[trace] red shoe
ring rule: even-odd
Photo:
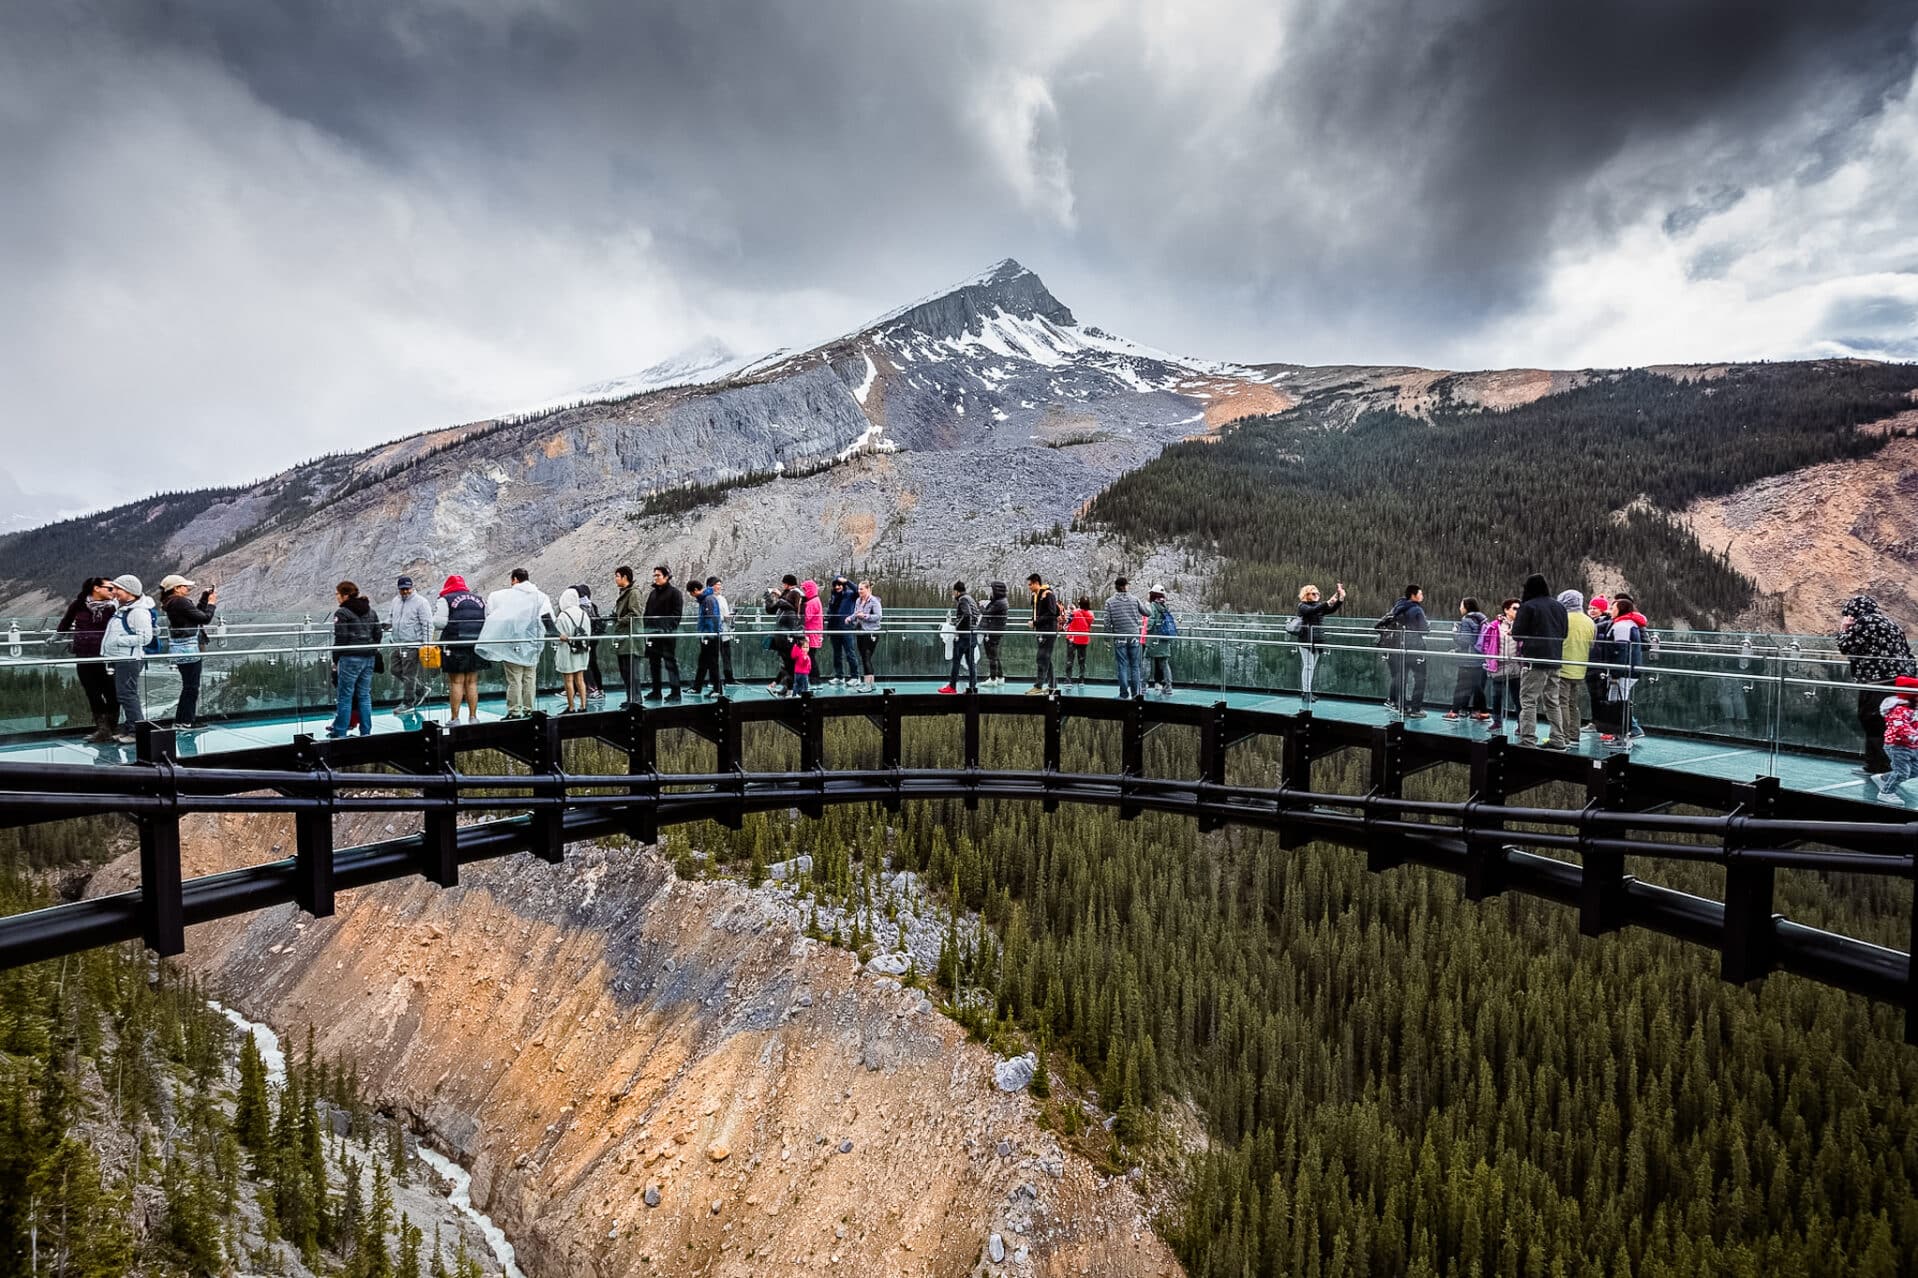
[[[937,694],[950,695],[957,695],[957,690],[953,685],[949,685],[938,688]]]

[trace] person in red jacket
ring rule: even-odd
[[[1918,676],[1900,675],[1894,678],[1895,693],[1881,701],[1878,711],[1885,723],[1883,743],[1890,770],[1873,777],[1878,787],[1878,798],[1881,802],[1904,806],[1898,788],[1905,782],[1918,776]]]
[[[1087,657],[1094,620],[1091,599],[1082,596],[1076,601],[1065,625],[1067,635],[1066,681],[1069,685],[1084,686],[1086,672]]]

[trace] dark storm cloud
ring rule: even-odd
[[[1683,242],[1677,280],[1733,289],[1765,259],[1752,235],[1725,230],[1782,187],[1815,192],[1862,153],[1911,81],[1917,18],[1907,0],[1342,0],[1151,0],[1033,4],[1028,0],[364,0],[279,5],[246,0],[88,0],[7,7],[0,21],[0,269],[17,289],[0,322],[0,378],[32,421],[61,416],[141,442],[184,432],[212,444],[187,458],[201,480],[231,441],[273,462],[247,405],[278,393],[286,419],[277,447],[319,452],[634,370],[711,331],[738,343],[809,343],[1009,253],[1029,261],[1087,321],[1161,345],[1224,358],[1473,362],[1475,343],[1535,308],[1558,260],[1601,257],[1637,227]],[[1909,224],[1872,261],[1795,267],[1838,275],[1879,273]],[[1564,345],[1519,358],[1582,358]]]
[[[1185,144],[1208,87],[1155,74],[1151,39],[1229,40],[1201,7],[1157,37],[1116,19],[1057,69],[1058,127],[1069,150],[1082,227],[1116,258],[1144,241],[1156,258],[1138,266],[1211,280],[1296,278],[1333,298],[1388,289],[1450,328],[1521,300],[1545,253],[1568,236],[1599,236],[1654,207],[1677,233],[1738,199],[1741,181],[1827,172],[1860,121],[1913,73],[1912,8],[1900,0],[1634,0],[1581,4],[1510,0],[1352,0],[1291,11],[1277,42],[1280,52],[1243,116],[1220,123],[1247,161],[1240,172],[1215,170],[1213,139]],[[1018,19],[996,25],[977,7],[919,3],[592,2],[520,7],[373,0],[333,5],[264,5],[248,0],[154,6],[135,0],[119,12],[139,38],[215,57],[268,105],[338,136],[383,162],[510,197],[566,220],[641,219],[732,280],[789,282],[870,263],[872,247],[934,260],[954,237],[966,262],[1033,231],[1005,215],[989,162],[968,130],[966,105],[997,72],[1022,63]],[[1624,160],[1614,183],[1594,187],[1594,175]]]

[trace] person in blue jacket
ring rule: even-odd
[[[696,622],[695,631],[699,645],[695,676],[690,687],[691,696],[700,696],[703,688],[710,699],[724,695],[721,673],[721,650],[724,630],[722,613],[716,592],[705,584],[696,572],[689,579],[687,591],[696,607]]]
[[[856,589],[844,575],[834,577],[825,608],[825,625],[831,646],[832,658],[832,673],[830,681],[834,686],[860,682],[860,666],[856,645],[857,635],[851,619],[857,602]]]

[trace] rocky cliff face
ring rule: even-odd
[[[769,890],[678,882],[654,855],[580,846],[557,868],[522,857],[468,868],[458,890],[394,884],[343,894],[336,918],[311,921],[286,908],[194,929],[189,958],[245,1014],[291,1032],[317,1025],[321,1052],[355,1058],[375,1098],[435,1136],[473,1171],[475,1201],[509,1232],[530,1275],[564,1278],[652,1272],[745,1275],[772,1271],[865,1274],[1171,1274],[1179,1267],[1149,1227],[1130,1182],[1104,1180],[1034,1125],[1031,1100],[993,1087],[994,1058],[896,982],[858,972],[854,958],[804,939]],[[291,845],[291,832],[260,821],[189,821],[188,874],[266,859]],[[341,840],[380,838],[383,826],[342,822]],[[137,872],[124,864],[102,873],[95,891]]]
[[[524,565],[552,592],[580,580],[604,589],[619,562],[724,574],[739,591],[785,573],[914,563],[971,577],[1021,580],[1033,568],[1073,587],[1107,580],[1116,569],[1160,578],[1185,558],[1167,550],[1150,560],[1097,534],[1058,532],[1105,484],[1154,457],[1167,443],[1204,434],[1247,414],[1283,411],[1308,395],[1345,406],[1352,417],[1368,406],[1424,412],[1439,398],[1498,409],[1577,384],[1583,375],[1532,370],[1456,375],[1411,368],[1240,366],[1177,358],[1081,324],[1032,271],[1009,259],[973,279],[814,349],[746,364],[715,349],[583,391],[574,404],[421,434],[358,454],[325,458],[240,489],[156,497],[103,514],[0,539],[0,606],[15,614],[56,611],[85,574],[133,571],[150,580],[170,571],[221,584],[228,611],[328,612],[333,582],[349,576],[382,600],[400,572],[430,583],[456,571],[481,591],[504,585],[508,570]],[[716,493],[690,511],[649,517],[647,496],[685,485],[717,485],[769,473],[788,476],[773,484]]]
[[[651,375],[605,384],[570,406],[427,433],[354,455],[321,459],[243,489],[162,497],[0,544],[0,595],[14,612],[48,608],[71,591],[65,577],[89,571],[181,572],[222,585],[229,610],[304,610],[322,606],[339,577],[384,584],[403,571],[428,579],[459,571],[477,585],[501,584],[510,567],[527,565],[545,582],[603,581],[625,559],[721,570],[736,581],[891,556],[948,559],[977,573],[1002,567],[976,561],[1069,519],[1106,482],[1222,416],[1216,406],[1247,395],[1244,412],[1283,406],[1283,373],[1185,362],[1080,325],[1035,274],[1008,260],[977,278],[811,351],[726,372],[732,361],[701,357],[687,377],[717,376],[710,384],[660,387]],[[758,489],[738,508],[718,502],[659,521],[639,515],[644,498],[663,489],[832,468]]]

